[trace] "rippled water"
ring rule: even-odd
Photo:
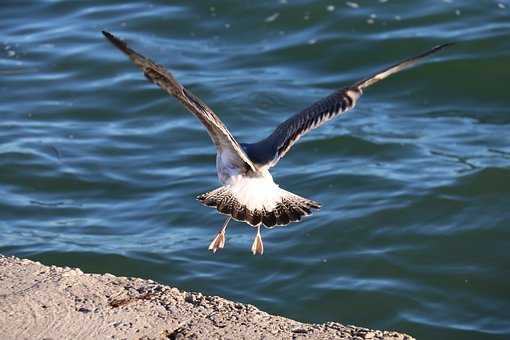
[[[146,277],[180,287],[251,303],[267,311],[310,322],[334,321],[406,331],[422,339],[472,339],[507,338],[510,334],[510,116],[508,88],[510,81],[510,3],[506,1],[292,1],[237,5],[228,1],[167,3],[163,2],[109,3],[91,6],[88,2],[2,2],[0,22],[0,252],[39,260],[48,264],[78,266],[87,271]],[[265,136],[279,122],[319,98],[382,67],[442,42],[455,41],[459,44],[411,70],[377,85],[366,93],[355,110],[305,137],[274,170],[273,176],[284,188],[323,203],[323,210],[301,223],[264,232],[266,254],[256,258],[248,251],[255,232],[239,222],[230,227],[226,249],[213,256],[205,249],[224,219],[193,199],[197,194],[219,187],[215,171],[215,152],[200,124],[175,101],[145,80],[141,72],[101,37],[100,29],[108,29],[128,41],[135,48],[173,70],[176,75],[217,112],[243,143]]]

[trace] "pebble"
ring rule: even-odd
[[[369,332],[364,335],[364,339],[371,339],[375,337],[375,333],[373,332]]]
[[[67,271],[63,273],[62,272],[62,277],[70,277],[78,275],[76,272],[72,271]]]
[[[293,333],[298,333],[303,334],[308,333],[308,330],[307,329],[302,327],[299,327],[292,330]]]

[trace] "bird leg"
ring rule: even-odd
[[[225,242],[225,233],[227,226],[231,219],[229,215],[223,225],[223,226],[210,244],[208,248],[208,249],[214,253],[219,249],[220,249],[224,248]]]
[[[261,223],[257,227],[257,233],[252,245],[251,250],[254,256],[258,254],[263,255],[264,248],[260,232]]]

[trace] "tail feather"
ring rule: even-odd
[[[245,204],[241,203],[227,185],[216,189],[210,192],[199,195],[197,199],[206,206],[215,207],[219,212],[230,216],[239,221],[245,222],[253,226],[257,226],[261,223],[268,227],[286,225],[292,222],[296,222],[301,220],[303,216],[307,216],[311,214],[313,209],[320,209],[320,203],[299,196],[281,189],[282,195],[279,201],[275,203],[273,208],[270,210],[264,207],[260,208],[250,208]]]

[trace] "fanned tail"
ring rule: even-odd
[[[242,222],[245,222],[253,226],[257,226],[261,223],[268,227],[280,226],[299,221],[305,216],[311,215],[313,209],[320,209],[320,203],[299,196],[279,188],[279,194],[275,201],[271,202],[264,206],[258,207],[248,207],[248,204],[243,204],[229,185],[225,185],[210,192],[199,195],[197,199],[203,204],[210,207],[214,207],[220,212]]]

